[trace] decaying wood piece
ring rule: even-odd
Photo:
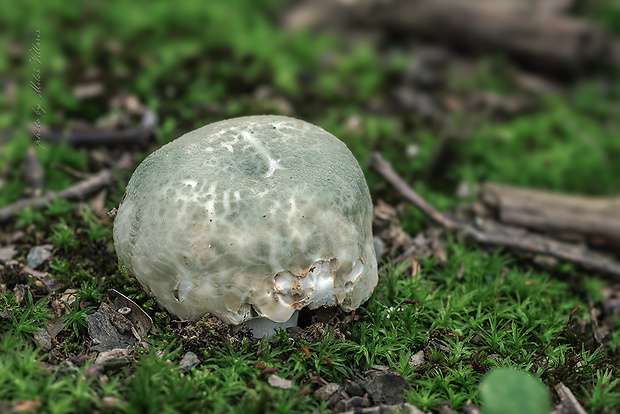
[[[581,405],[577,400],[574,395],[569,388],[565,386],[561,381],[560,383],[555,386],[555,390],[560,398],[560,403],[554,410],[551,414],[562,414],[566,413],[575,414],[586,414],[586,412]]]
[[[57,192],[49,192],[39,197],[20,200],[1,209],[0,210],[0,222],[8,220],[14,214],[24,208],[28,207],[37,208],[44,208],[48,203],[57,198],[76,200],[83,199],[101,188],[110,184],[112,180],[112,170],[105,169],[65,189]]]
[[[149,129],[140,127],[122,130],[92,129],[93,130],[70,131],[61,132],[59,131],[48,131],[41,134],[41,138],[44,142],[61,143],[65,138],[66,142],[74,146],[122,145],[137,145],[144,146],[153,132]]]
[[[594,245],[603,245],[620,247],[620,198],[594,198],[554,194],[546,192],[512,187],[488,183],[482,186],[479,198],[488,211],[505,224],[533,229],[544,232],[558,238],[573,241],[584,241]]]
[[[532,233],[520,228],[504,225],[488,220],[477,220],[476,226],[466,222],[451,218],[439,212],[421,197],[399,177],[388,162],[382,158],[380,154],[374,152],[369,161],[369,167],[377,172],[387,181],[406,199],[411,202],[419,209],[436,223],[448,230],[459,233],[481,244],[510,248],[518,251],[554,257],[558,259],[576,264],[589,271],[615,277],[620,277],[620,264],[584,246],[563,242],[544,236]]]
[[[449,230],[453,230],[458,227],[458,223],[447,217],[436,210],[421,197],[399,177],[388,162],[377,152],[374,152],[369,161],[369,167],[380,173],[404,198],[411,202],[425,214],[439,225]]]
[[[322,7],[316,7],[315,0],[298,3],[289,14],[288,26],[335,27],[340,28],[346,24],[352,27],[380,28],[429,37],[457,46],[486,51],[502,51],[514,56],[535,68],[570,74],[575,74],[591,64],[609,61],[613,44],[612,38],[600,27],[592,23],[559,13],[546,11],[539,7],[504,2],[468,0],[346,0],[321,2]]]
[[[126,145],[134,145],[145,146],[153,134],[153,129],[157,121],[157,116],[154,112],[147,108],[141,108],[142,118],[138,127],[134,128],[118,129],[96,128],[90,128],[86,129],[82,128],[64,131],[44,131],[41,135],[41,139],[46,142],[58,143],[64,140],[68,143],[75,146]]]
[[[603,341],[603,336],[600,331],[596,312],[592,298],[589,292],[585,292],[587,293],[588,306],[589,310],[590,324],[593,335],[593,337],[599,348],[606,355],[607,351],[606,347]]]

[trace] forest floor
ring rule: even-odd
[[[517,394],[543,411],[604,413],[620,411],[620,289],[613,265],[618,258],[614,247],[581,239],[573,246],[596,255],[591,262],[508,243],[484,243],[472,229],[485,220],[498,220],[497,214],[481,215],[482,183],[516,186],[545,192],[610,199],[620,193],[620,66],[601,64],[563,70],[534,67],[499,50],[481,51],[384,29],[337,28],[318,33],[290,28],[293,12],[280,1],[168,2],[117,1],[74,8],[55,0],[27,9],[0,5],[0,23],[8,29],[3,41],[0,129],[0,412],[124,412],[131,413],[206,412],[273,413],[418,411],[440,413],[508,412]],[[136,281],[120,272],[112,238],[113,212],[120,202],[131,173],[149,153],[187,132],[209,123],[237,116],[269,113],[292,116],[318,125],[343,140],[361,163],[375,207],[374,229],[380,262],[379,282],[371,298],[353,314],[333,308],[302,312],[300,325],[259,340],[208,315],[196,322],[176,320],[143,291]],[[612,36],[620,34],[620,7],[612,0],[583,5],[578,1],[565,16],[604,27]],[[425,213],[376,167],[379,152],[406,187],[433,207]],[[107,337],[101,330],[121,314],[127,328]]]

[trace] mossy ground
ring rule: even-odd
[[[100,151],[115,159],[124,149],[133,151],[136,164],[153,149],[198,126],[234,116],[265,113],[289,114],[320,125],[345,141],[363,166],[373,195],[395,204],[400,200],[380,178],[364,166],[372,151],[379,150],[416,189],[440,210],[458,206],[455,188],[461,182],[472,184],[486,180],[548,190],[603,196],[620,194],[620,79],[618,71],[596,72],[561,87],[561,91],[544,97],[521,89],[510,74],[511,63],[495,56],[472,59],[466,76],[451,59],[437,72],[445,84],[431,92],[406,81],[405,73],[417,59],[402,48],[377,51],[368,46],[348,46],[334,37],[284,33],[277,25],[281,2],[232,0],[225,2],[114,2],[75,8],[56,0],[20,8],[0,4],[0,21],[6,29],[0,59],[4,90],[0,97],[0,179],[0,207],[20,199],[27,186],[24,161],[28,147],[34,147],[45,172],[46,190],[62,190],[77,180],[71,171],[96,173]],[[315,376],[341,384],[355,374],[380,364],[402,374],[411,385],[406,401],[430,412],[446,401],[458,411],[468,399],[479,405],[478,382],[494,366],[510,366],[529,371],[550,387],[561,381],[571,389],[588,412],[614,412],[620,408],[619,331],[613,329],[605,339],[606,355],[595,346],[589,326],[587,294],[598,304],[607,281],[566,266],[548,273],[505,252],[487,252],[459,240],[445,240],[446,261],[426,259],[416,274],[404,265],[394,267],[386,257],[377,290],[352,323],[335,326],[345,340],[292,341],[284,331],[274,338],[258,342],[246,338],[230,343],[224,334],[200,324],[180,329],[118,267],[112,244],[112,219],[89,204],[56,200],[43,210],[24,209],[0,228],[0,243],[17,247],[16,262],[25,263],[29,248],[49,242],[54,246],[52,259],[40,269],[63,283],[57,295],[48,296],[45,288],[7,264],[0,271],[4,288],[0,294],[0,411],[10,411],[20,404],[34,403],[40,412],[312,412],[327,409],[308,393],[316,388]],[[86,320],[112,287],[130,296],[152,316],[157,330],[146,339],[151,349],[138,348],[132,364],[98,377],[83,377],[91,362]],[[159,116],[151,148],[88,149],[49,143],[37,146],[28,130],[37,117],[31,109],[39,104],[46,112],[40,120],[50,128],[62,128],[80,122],[104,124],[124,110],[111,103],[114,97],[132,95]],[[522,97],[534,103],[535,110],[499,117],[482,108],[456,104],[483,92],[503,98]],[[431,120],[394,102],[394,91],[402,87],[432,96],[437,116]],[[43,89],[40,100],[30,87],[32,68],[27,56],[37,30],[41,32]],[[620,33],[620,11],[612,0],[581,11]],[[104,200],[104,210],[111,210],[119,203],[131,171],[118,169]],[[33,333],[59,319],[61,326],[50,353],[34,349]],[[429,224],[420,212],[405,205],[402,227],[413,235]],[[258,367],[276,368],[278,376],[292,380],[292,389],[270,387]],[[437,168],[428,168],[445,133],[457,137]],[[78,301],[63,314],[54,308],[65,289],[77,289]],[[98,81],[105,91],[90,98],[77,98],[75,85]],[[175,364],[188,349],[198,354],[201,364],[186,373]],[[201,346],[187,342],[182,334],[197,329],[206,340]],[[581,306],[572,323],[545,352],[537,357],[564,327],[575,307]],[[422,349],[427,359],[423,365],[410,368],[411,357]],[[12,290],[21,283],[27,290]]]

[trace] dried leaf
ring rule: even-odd
[[[87,317],[88,328],[88,332],[95,345],[93,349],[99,351],[105,351],[117,348],[124,348],[135,345],[139,342],[130,331],[120,332],[114,321],[121,317],[124,319],[126,318],[114,311],[109,305],[102,303],[97,311]]]
[[[146,336],[153,325],[153,322],[151,318],[141,307],[121,293],[114,289],[109,290],[110,298],[113,300],[114,308],[117,312],[122,309],[125,316],[132,324],[134,329],[132,331],[137,340],[140,341]],[[127,313],[126,308],[130,309],[131,311]]]

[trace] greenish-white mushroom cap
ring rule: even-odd
[[[370,296],[377,282],[377,267],[371,230],[372,206],[368,188],[358,163],[344,143],[323,129],[303,121],[283,116],[254,116],[231,119],[211,124],[184,135],[151,154],[138,167],[131,178],[114,222],[114,242],[117,253],[127,273],[134,276],[169,311],[180,318],[195,320],[209,312],[228,323],[237,324],[263,316],[275,322],[286,322],[298,308],[340,305],[345,310],[356,309]]]

